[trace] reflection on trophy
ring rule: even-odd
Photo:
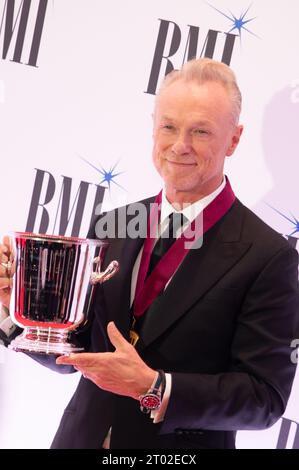
[[[11,304],[11,314],[13,321],[24,329],[23,333],[10,343],[10,348],[17,351],[32,352],[60,355],[84,350],[69,341],[70,332],[81,326],[87,322],[87,318],[94,295],[96,285],[110,279],[119,269],[118,261],[112,261],[104,272],[100,271],[108,243],[103,241],[15,232],[14,237],[15,252],[16,260],[13,290]]]

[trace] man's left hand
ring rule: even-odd
[[[98,386],[104,390],[117,394],[131,397],[137,399],[149,389],[156,375],[156,371],[150,368],[140,357],[133,346],[123,337],[112,321],[108,325],[107,330],[110,341],[115,348],[115,352],[95,353],[87,353],[71,354],[68,356],[60,356],[56,361],[57,364],[73,365],[75,369],[79,370],[85,377],[91,380]]]

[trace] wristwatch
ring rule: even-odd
[[[161,405],[165,388],[166,383],[165,374],[163,370],[158,370],[158,376],[154,384],[145,394],[140,396],[139,399],[140,404],[140,408],[143,413],[150,413],[151,411],[159,409]]]

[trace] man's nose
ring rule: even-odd
[[[181,155],[190,153],[192,147],[191,136],[185,133],[180,133],[176,138],[175,142],[173,143],[172,148],[173,152],[177,155]]]

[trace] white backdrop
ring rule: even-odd
[[[226,34],[241,22],[233,24],[229,17],[238,19],[245,13],[243,21],[251,20],[241,30],[241,37],[236,36],[230,64],[235,71],[244,97],[242,118],[245,128],[238,150],[227,163],[226,171],[239,198],[275,229],[287,236],[293,233],[291,241],[295,246],[299,231],[299,210],[297,201],[299,96],[298,29],[299,5],[293,0],[276,1],[220,0],[170,0],[143,2],[136,0],[102,2],[98,0],[33,0],[27,18],[24,9],[29,1],[0,0],[0,141],[1,171],[0,198],[1,202],[0,231],[2,235],[12,230],[25,230],[37,172],[49,172],[55,181],[55,193],[46,207],[49,214],[48,233],[52,233],[59,200],[63,176],[71,178],[73,202],[81,180],[90,183],[80,235],[86,236],[97,185],[105,186],[104,209],[140,199],[158,191],[162,184],[151,163],[151,116],[154,98],[147,90],[160,27],[169,23],[164,55],[168,55],[174,32],[180,30],[181,41],[177,51],[170,59],[177,68],[183,61],[190,27],[199,28],[197,56],[202,55],[208,31],[218,31],[214,59],[221,60]],[[48,448],[57,427],[61,414],[78,381],[77,375],[61,376],[43,368],[26,357],[0,348],[0,448]],[[282,420],[267,431],[238,433],[238,448],[276,448]],[[295,447],[294,438],[299,417],[298,395],[299,381],[298,377],[284,418],[293,422],[286,447]],[[109,189],[100,172],[115,167],[116,176]],[[21,39],[20,17],[27,23],[22,51],[17,54]],[[42,210],[38,208],[34,230],[38,231]],[[13,7],[14,31],[6,22]],[[46,173],[40,200],[44,198],[49,177]],[[165,58],[160,66],[159,82],[165,72]],[[38,56],[32,60],[32,45],[38,46]],[[42,25],[40,44],[37,38],[37,25]],[[74,211],[66,234],[71,234]],[[46,9],[43,22],[41,14],[43,5]],[[239,30],[235,29],[230,33],[239,35]]]

